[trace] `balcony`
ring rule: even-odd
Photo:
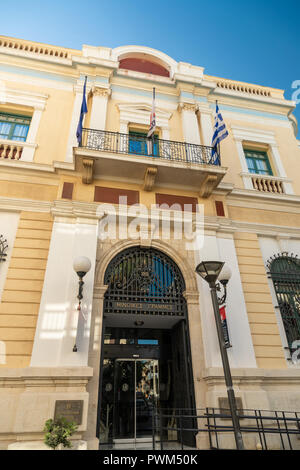
[[[16,141],[5,139],[0,139],[0,162],[10,162],[12,163],[16,161],[28,162],[32,162],[34,158],[34,153],[37,145],[32,143],[20,141]]]
[[[282,178],[267,176],[269,175],[252,175],[251,178],[253,186],[253,189],[264,192],[274,193],[279,194],[283,194],[285,193],[284,186],[282,179]]]
[[[109,179],[125,179],[129,182],[142,183],[145,191],[150,191],[155,187],[173,185],[179,188],[198,191],[200,197],[208,197],[218,185],[226,173],[226,168],[221,166],[220,155],[214,154],[212,147],[159,139],[148,139],[137,134],[127,134],[89,129],[83,129],[82,145],[74,150],[76,161],[76,169],[83,172],[83,183],[90,184],[94,177],[100,176]]]

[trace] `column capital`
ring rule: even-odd
[[[111,94],[111,88],[109,87],[103,87],[95,86],[91,88],[91,93],[94,98],[94,96],[109,97]]]
[[[196,113],[197,109],[197,105],[194,103],[182,102],[180,103],[179,104],[179,110],[182,111],[188,111]]]

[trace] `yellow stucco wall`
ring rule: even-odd
[[[248,315],[255,353],[258,367],[269,369],[274,368],[286,368],[287,364],[284,356],[283,349],[271,296],[261,252],[257,235],[252,233],[237,232],[234,236],[237,255]]]
[[[6,363],[0,367],[29,367],[33,344],[44,278],[53,223],[51,215],[37,212],[22,212],[16,236],[0,307],[0,339],[6,343]]]

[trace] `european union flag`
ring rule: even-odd
[[[83,98],[81,108],[80,117],[77,129],[76,136],[78,141],[78,145],[81,146],[82,140],[82,127],[84,116],[87,112],[88,111],[87,107],[86,96],[86,89],[87,77],[85,77],[85,81],[83,91]]]

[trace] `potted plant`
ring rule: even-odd
[[[55,420],[51,419],[46,421],[44,429],[45,434],[44,443],[49,447],[54,450],[65,448],[71,448],[72,446],[70,438],[76,431],[78,427],[74,422],[69,422],[66,418],[60,417]]]

